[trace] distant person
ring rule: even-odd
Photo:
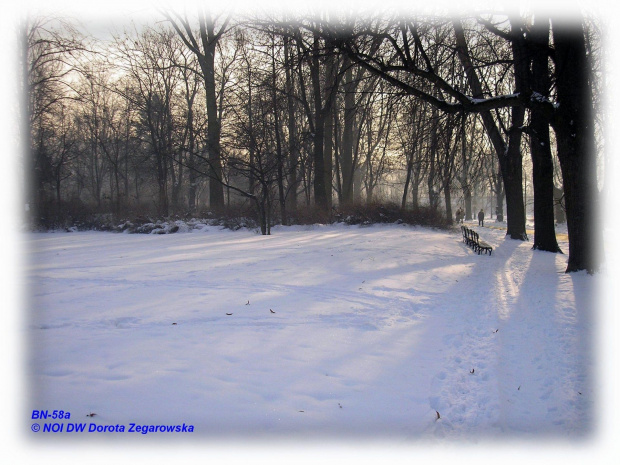
[[[479,227],[480,226],[484,227],[484,212],[482,208],[478,214]]]
[[[462,212],[460,208],[456,210],[456,220],[457,224],[460,223],[461,223]]]

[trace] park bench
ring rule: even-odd
[[[462,233],[464,242],[480,255],[483,250],[486,253],[492,254],[492,247],[485,242],[480,240],[478,233],[464,226],[461,226]]]
[[[462,233],[463,237],[463,242],[467,244],[468,245],[470,245],[470,239],[469,234],[470,230],[466,227],[462,225],[461,228]]]

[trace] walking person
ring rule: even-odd
[[[485,227],[484,226],[484,212],[482,208],[478,214],[478,216],[479,226]]]

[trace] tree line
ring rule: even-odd
[[[439,16],[418,16],[378,11],[368,16],[320,13],[292,17],[287,14],[237,15],[198,9],[189,13],[161,9],[158,22],[134,27],[107,40],[94,40],[64,18],[32,17],[22,27],[23,49],[24,122],[28,135],[25,171],[29,178],[28,207],[35,226],[76,211],[107,212],[119,217],[140,212],[164,217],[248,207],[258,219],[262,234],[269,234],[273,223],[291,224],[309,211],[316,219],[328,219],[337,208],[398,199],[401,209],[439,211],[449,225],[458,207],[471,219],[475,208],[493,204],[497,218],[507,218],[507,234],[515,240],[526,240],[526,184],[532,181],[535,249],[561,253],[554,231],[560,204],[569,232],[569,271],[596,271],[600,261],[597,211],[602,183],[597,175],[604,149],[601,127],[601,34],[596,22],[579,15],[556,17],[540,11]]]

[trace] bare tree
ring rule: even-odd
[[[227,30],[231,19],[230,15],[221,18],[221,25],[217,26],[220,17],[204,8],[199,8],[196,12],[196,17],[198,21],[198,31],[194,30],[188,16],[180,14],[173,10],[162,10],[162,13],[172,25],[184,43],[197,57],[204,81],[207,113],[207,145],[209,165],[210,183],[209,191],[210,195],[210,205],[215,208],[222,208],[224,204],[223,178],[220,141],[221,133],[221,107],[218,111],[218,101],[216,94],[215,58],[218,43]]]
[[[75,93],[71,86],[70,75],[74,74],[79,59],[86,50],[82,39],[72,24],[58,17],[28,17],[22,25],[21,31],[22,41],[22,83],[24,100],[23,109],[24,128],[28,128],[27,161],[27,171],[31,179],[30,186],[31,190],[27,196],[32,216],[37,222],[45,205],[49,199],[49,187],[55,184],[57,199],[59,199],[58,184],[61,168],[65,164],[67,152],[61,148],[62,155],[54,155],[55,149],[47,146],[48,137],[53,130],[55,115],[61,115],[61,119],[66,117],[67,101],[75,98]]]

